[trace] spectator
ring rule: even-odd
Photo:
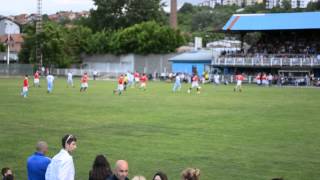
[[[131,179],[134,180],[145,180],[147,179],[143,176],[139,175],[137,176],[135,176]]]
[[[62,138],[62,148],[58,154],[53,157],[51,162],[48,167],[45,176],[46,180],[74,180],[75,174],[75,170],[72,156],[70,154],[77,148],[76,144],[77,138],[74,136],[70,134],[66,135]]]
[[[28,180],[45,180],[45,175],[47,168],[51,161],[51,159],[45,156],[48,151],[48,147],[47,143],[43,141],[39,141],[36,146],[36,152],[27,159],[27,164]]]
[[[167,175],[164,173],[160,171],[158,172],[154,175],[154,176],[152,180],[168,180]]]
[[[111,176],[112,174],[112,173],[109,162],[107,160],[104,155],[97,155],[95,159],[93,164],[92,169],[89,173],[89,180],[105,180]]]
[[[181,175],[181,179],[184,180],[200,180],[200,170],[196,168],[189,168],[185,169],[184,171],[182,171]]]
[[[5,180],[14,180],[14,177],[11,169],[7,167],[3,168],[2,168],[1,172],[2,176],[2,179]]]
[[[127,161],[123,160],[119,160],[116,162],[116,166],[114,172],[114,174],[107,180],[129,180],[128,175],[128,165]]]
[[[93,75],[93,80],[97,80],[95,79],[97,78],[98,74],[97,70],[94,70]]]

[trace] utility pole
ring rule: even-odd
[[[39,35],[40,32],[42,32],[42,0],[37,0],[37,10],[36,27],[36,33],[37,37],[36,48],[36,63],[37,61],[42,68],[43,63],[42,58],[42,54],[41,43],[38,35]]]

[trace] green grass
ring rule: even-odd
[[[204,86],[200,95],[186,93],[187,85],[183,84],[183,90],[175,94],[171,92],[172,84],[166,83],[149,83],[148,90],[144,92],[137,89],[130,89],[122,96],[112,95],[112,89],[116,87],[116,82],[100,81],[89,81],[89,91],[81,94],[78,88],[66,88],[66,81],[60,77],[55,83],[53,94],[47,94],[43,79],[41,88],[30,88],[29,97],[25,99],[19,96],[23,79],[0,79],[0,167],[8,166],[12,168],[18,180],[26,179],[26,158],[33,153],[35,144],[40,139],[46,140],[49,144],[49,153],[51,157],[59,151],[61,138],[64,134],[69,133],[75,134],[78,138],[78,148],[73,155],[75,163],[77,180],[86,180],[94,158],[98,154],[105,154],[112,166],[117,159],[127,159],[130,167],[130,178],[139,173],[150,179],[157,170],[161,170],[167,173],[170,180],[179,179],[180,172],[187,167],[196,167],[201,169],[201,180],[268,180],[274,177],[283,177],[287,180],[318,180],[320,176],[320,114],[319,109],[320,89],[310,88],[264,88],[245,85],[243,93],[233,93],[233,86],[217,86],[208,85]]]

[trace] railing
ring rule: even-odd
[[[314,57],[302,57],[292,58],[264,57],[219,57],[212,61],[212,65],[233,66],[293,66],[301,66],[299,67],[306,66],[320,66],[320,59],[318,59]]]

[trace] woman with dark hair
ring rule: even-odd
[[[168,180],[167,175],[164,173],[160,171],[158,172],[154,175],[154,176],[152,180]]]
[[[92,169],[89,173],[89,180],[105,180],[111,176],[112,174],[112,173],[109,162],[107,160],[104,155],[97,155],[93,164]]]

